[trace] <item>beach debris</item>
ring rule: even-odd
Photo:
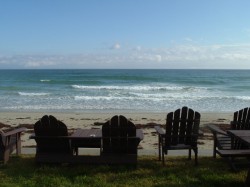
[[[137,149],[142,149],[144,148],[140,145],[138,145]]]
[[[101,126],[105,123],[99,122],[94,122],[94,124],[92,125],[97,126]]]
[[[18,117],[20,118],[15,118],[18,119],[31,119],[31,117]]]
[[[204,145],[205,143],[206,142],[197,141],[197,144],[200,145]]]
[[[151,132],[152,137],[153,136],[157,136],[157,132],[155,131],[156,132]]]
[[[99,129],[101,128],[95,127],[90,128],[93,129]]]
[[[163,126],[163,125],[155,123],[150,122],[152,123],[142,124],[135,124],[136,126],[136,128],[154,128],[154,126]]]
[[[222,122],[227,120],[228,119],[220,118],[215,121],[217,122]]]
[[[89,120],[87,121],[92,120],[100,120],[100,118],[82,118],[79,120]]]

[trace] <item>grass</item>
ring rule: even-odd
[[[34,160],[34,156],[26,156],[24,155],[20,157],[12,157],[7,165],[0,165],[0,186],[12,187],[21,186],[30,187],[34,186],[41,187],[64,187],[73,186],[77,187],[84,186],[89,186],[93,187],[98,186],[143,186],[188,186],[192,187],[199,186],[228,186],[244,186],[247,170],[243,170],[236,173],[231,171],[226,161],[220,158],[214,159],[210,157],[199,157],[199,165],[196,167],[193,160],[189,161],[184,157],[167,157],[166,166],[162,166],[156,157],[149,156],[139,157],[137,168],[131,166],[85,165],[47,165],[37,166]]]

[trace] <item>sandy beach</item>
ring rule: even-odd
[[[143,129],[144,137],[139,146],[140,151],[145,154],[149,153],[156,154],[157,150],[158,138],[155,132],[154,127],[156,125],[164,125],[165,121],[166,113],[138,113],[140,112],[132,113],[103,113],[58,113],[44,113],[10,112],[0,112],[0,126],[3,130],[12,127],[22,126],[27,127],[27,131],[22,135],[22,141],[23,153],[34,152],[34,148],[36,144],[34,140],[29,139],[29,137],[33,131],[33,124],[37,121],[44,115],[53,115],[59,120],[63,121],[67,126],[70,132],[72,132],[78,128],[101,128],[101,123],[105,122],[110,119],[114,115],[123,115],[133,122],[137,127]],[[233,117],[233,113],[227,113],[213,112],[211,113],[201,113],[201,118],[200,129],[204,132],[204,136],[199,138],[199,152],[208,152],[210,149],[212,155],[212,135],[206,127],[209,124],[229,124]]]

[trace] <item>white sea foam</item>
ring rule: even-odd
[[[165,111],[173,108],[174,109],[185,105],[193,108],[198,111],[233,111],[241,108],[246,107],[250,99],[249,97],[241,96],[198,96],[194,96],[174,95],[167,97],[161,96],[160,94],[150,95],[145,94],[142,96],[114,96],[110,95],[104,96],[103,95],[97,96],[86,96],[82,95],[74,96],[64,96],[60,97],[51,95],[48,97],[36,97],[36,101],[31,104],[31,100],[30,97],[24,97],[18,104],[18,97],[14,101],[10,100],[0,109],[21,110],[21,109],[28,110],[100,110],[104,109],[111,110],[134,110],[141,111],[145,110],[160,111]],[[5,98],[0,98],[0,102],[3,102],[9,98],[7,97]],[[32,93],[28,93],[28,95],[34,96]],[[22,93],[26,95],[27,93]],[[36,92],[35,96],[37,96]]]
[[[22,92],[18,92],[19,95],[24,96],[42,96],[51,95],[48,93],[34,93]]]
[[[250,101],[250,96],[237,96],[234,98],[241,100],[245,100]]]
[[[77,100],[110,100],[114,99],[114,98],[106,96],[107,97],[103,96],[75,96],[74,99]],[[118,99],[120,98],[115,98]]]
[[[126,90],[143,91],[192,91],[203,90],[207,88],[197,87],[184,86],[168,85],[164,86],[150,85],[142,85],[124,86],[92,86],[76,85],[72,85],[72,88],[86,90]]]
[[[48,82],[52,81],[47,79],[44,79],[40,80],[40,82]]]

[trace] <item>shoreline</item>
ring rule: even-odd
[[[27,148],[33,148],[36,144],[34,140],[30,140],[29,137],[33,131],[33,124],[37,121],[44,115],[53,115],[59,120],[63,122],[67,125],[69,132],[73,132],[76,128],[101,128],[101,123],[105,122],[115,115],[124,115],[128,119],[132,121],[136,126],[143,129],[144,137],[139,146],[139,152],[143,153],[154,154],[157,152],[158,146],[158,137],[154,130],[154,126],[159,124],[164,126],[165,122],[165,118],[167,113],[156,113],[158,112],[153,113],[137,112],[121,113],[113,111],[115,112],[90,113],[84,112],[73,113],[57,112],[0,112],[0,123],[10,125],[2,129],[7,129],[10,127],[24,126],[28,127],[27,131],[22,135],[22,147]],[[213,144],[212,135],[209,130],[206,129],[206,125],[211,124],[230,124],[230,122],[233,118],[233,113],[225,112],[207,112],[205,113],[201,113],[200,129],[204,132],[204,136],[198,139],[199,144],[198,146],[200,151],[210,152],[204,150],[211,150],[212,155]]]
[[[102,112],[58,112],[60,111],[54,112],[47,111],[45,112],[36,112],[10,111],[8,112],[0,112],[0,122],[6,124],[13,126],[24,123],[34,123],[44,115],[54,115],[57,119],[62,121],[66,123],[68,122],[70,123],[65,125],[69,125],[72,124],[77,126],[77,121],[81,121],[83,125],[89,124],[89,121],[93,123],[94,122],[104,122],[110,118],[115,115],[122,115],[130,119],[133,123],[140,122],[142,123],[151,121],[153,122],[158,121],[164,125],[166,116],[169,111],[165,112],[136,112],[134,111],[130,112],[126,111],[120,112],[122,111]],[[229,123],[233,118],[233,112],[220,112],[214,111],[216,112],[201,112],[201,126],[205,123],[212,123],[225,122]],[[94,121],[98,119],[100,121]]]

